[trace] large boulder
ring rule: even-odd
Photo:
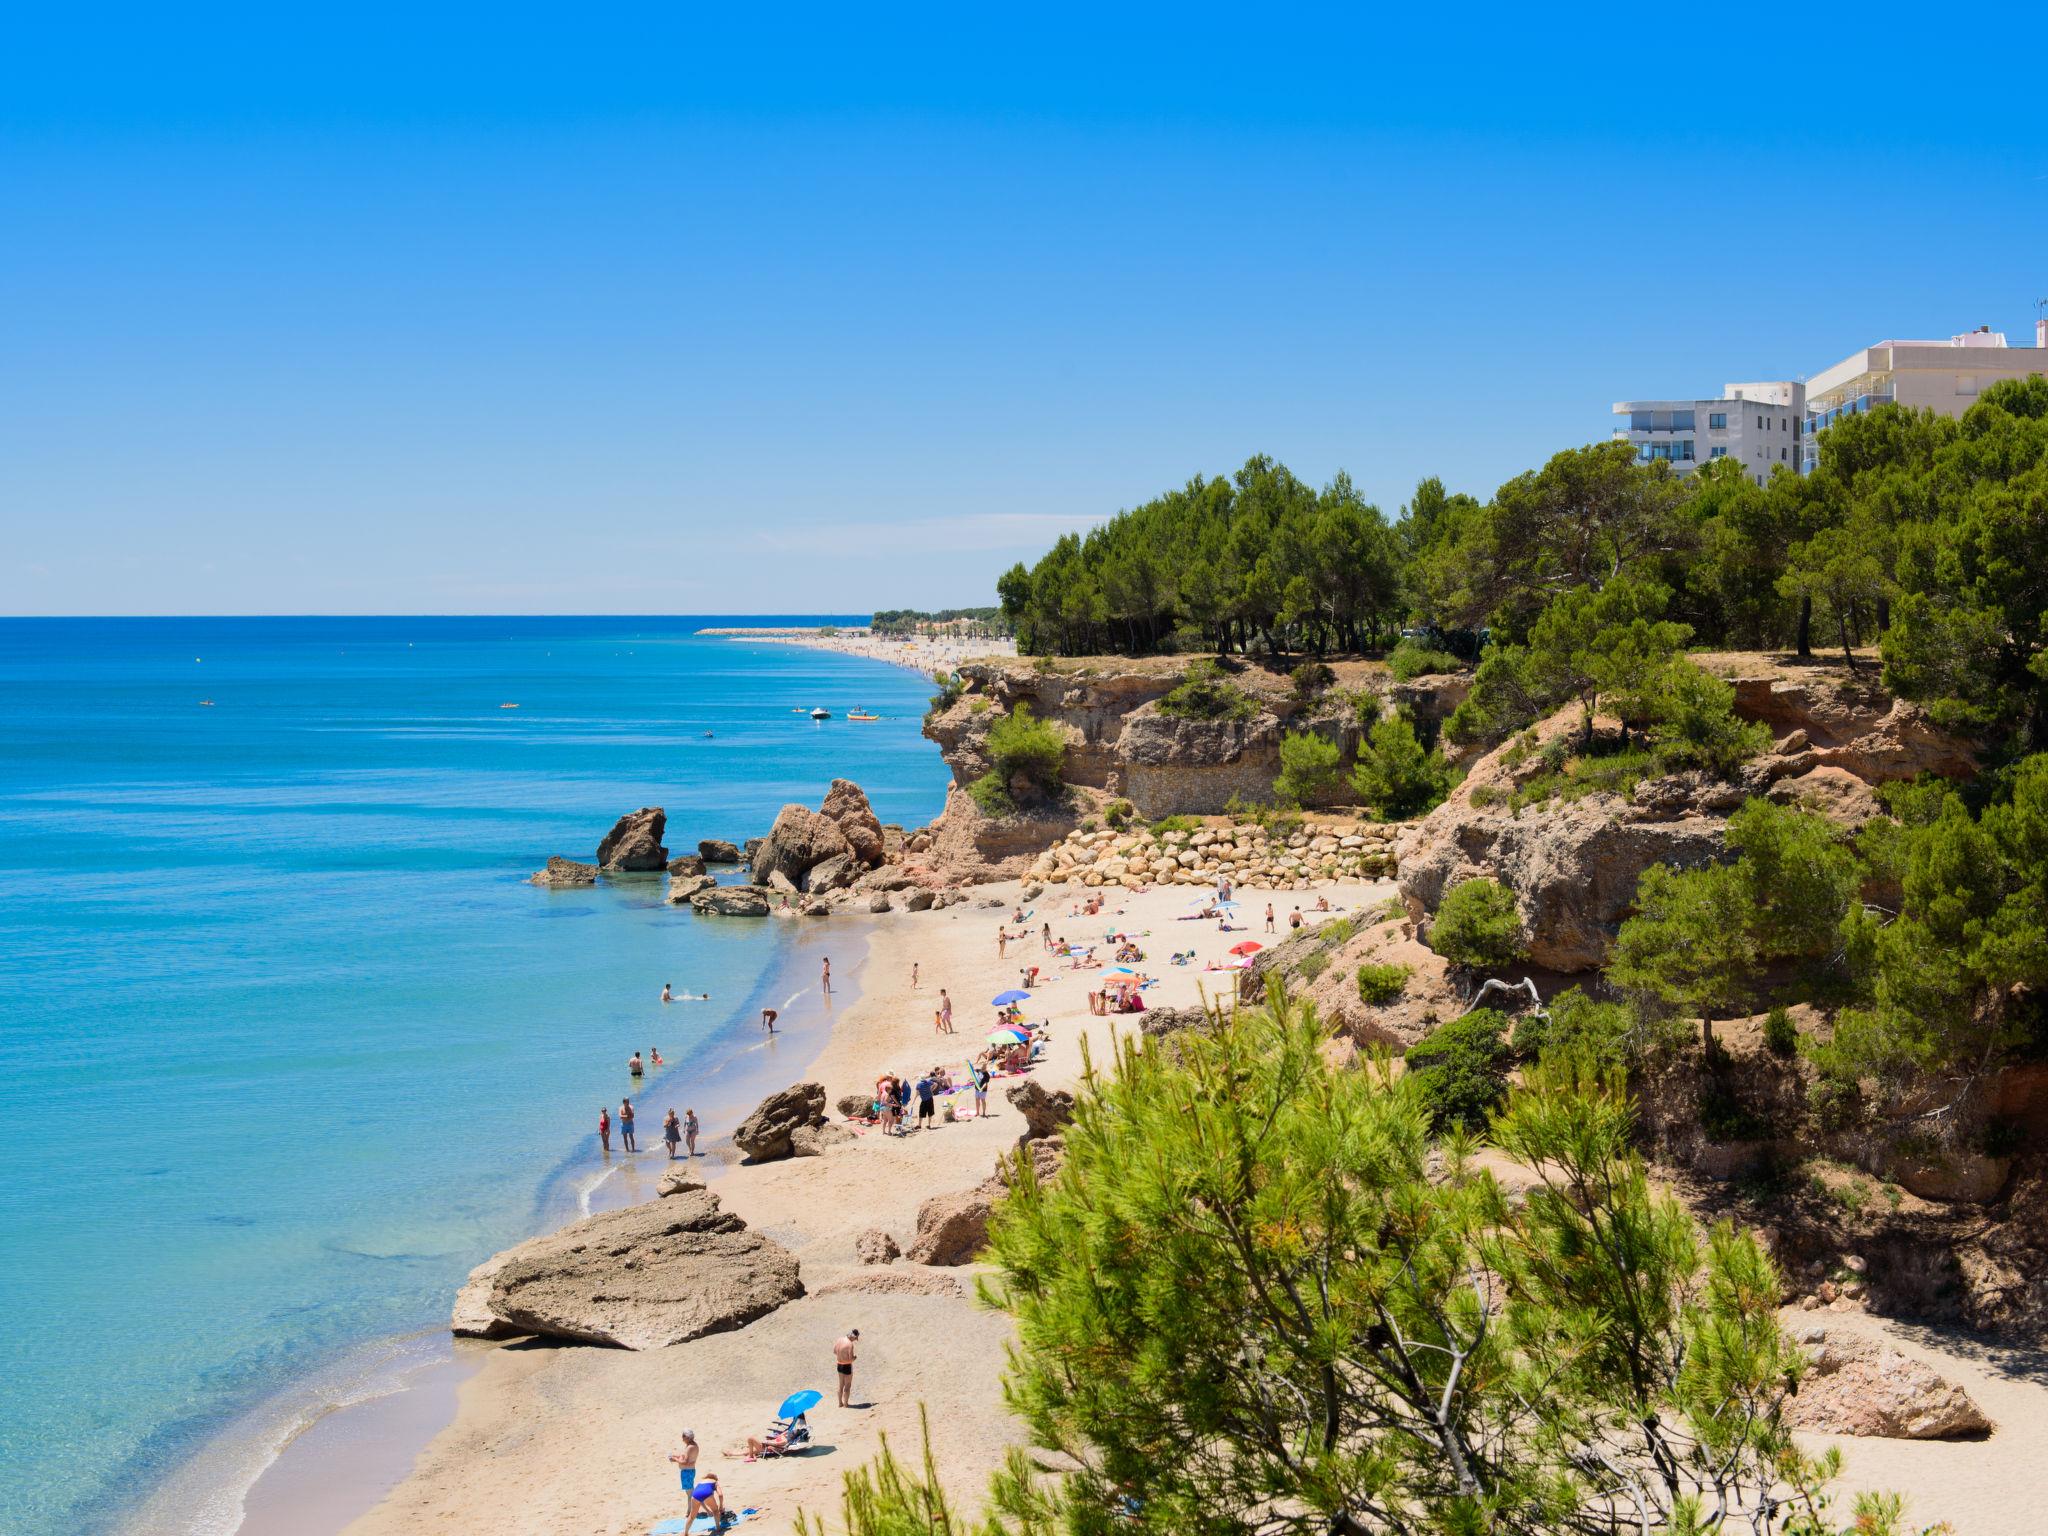
[[[698,843],[698,855],[705,863],[734,864],[742,862],[740,850],[731,842],[719,839],[703,839]]]
[[[768,895],[758,888],[744,885],[713,886],[696,891],[687,899],[694,912],[702,914],[736,916],[767,916],[771,910]]]
[[[794,1132],[825,1126],[826,1091],[821,1084],[806,1081],[768,1095],[738,1126],[733,1135],[734,1142],[749,1159],[758,1163],[795,1156]]]
[[[1005,1090],[1008,1101],[1023,1117],[1026,1128],[1020,1140],[1031,1141],[1057,1134],[1071,1121],[1074,1109],[1074,1095],[1065,1089],[1049,1092],[1034,1078],[1026,1078]]]
[[[667,904],[682,905],[688,903],[700,892],[711,890],[716,886],[716,880],[707,873],[693,874],[675,874],[670,876],[666,896]]]
[[[641,1350],[661,1347],[740,1327],[804,1293],[796,1259],[777,1243],[747,1229],[738,1217],[721,1210],[717,1196],[696,1190],[597,1215],[508,1251],[491,1281],[488,1305],[493,1316],[517,1331]]]
[[[879,1265],[889,1263],[901,1255],[901,1250],[894,1237],[880,1228],[871,1228],[862,1232],[855,1240],[856,1256],[863,1265]]]
[[[828,858],[813,866],[807,873],[804,884],[806,891],[821,893],[847,888],[852,885],[861,872],[859,865],[850,852]],[[781,877],[779,870],[771,878]]]
[[[700,854],[683,854],[673,858],[668,862],[667,869],[670,876],[685,875],[696,876],[706,874],[706,862]]]
[[[919,1207],[915,1234],[904,1255],[914,1263],[955,1267],[972,1262],[987,1245],[989,1220],[993,1200],[1003,1187],[993,1179],[973,1188],[927,1198]]]
[[[598,845],[596,863],[608,872],[660,872],[666,869],[668,853],[661,840],[665,829],[665,813],[661,807],[644,807],[620,818]]]
[[[579,862],[557,855],[549,858],[544,868],[530,877],[530,884],[546,887],[564,887],[595,884],[600,872],[596,865]]]
[[[1993,1426],[1967,1393],[1926,1365],[1907,1357],[1885,1340],[1859,1330],[1816,1322],[1795,1326],[1792,1334],[1811,1362],[1796,1391],[1785,1403],[1785,1421],[1794,1428],[1843,1435],[1917,1439],[1948,1439],[1987,1433]]]
[[[472,1269],[456,1296],[451,1315],[451,1331],[455,1336],[488,1339],[500,1339],[513,1336],[520,1331],[491,1311],[489,1303],[492,1287],[498,1273],[515,1250],[505,1250]]]
[[[752,861],[752,878],[758,883],[765,883],[772,873],[780,873],[799,889],[808,889],[807,878],[813,868],[836,858],[851,858],[851,846],[835,821],[801,804],[785,804]]]
[[[821,814],[837,825],[851,848],[854,857],[863,865],[874,866],[884,861],[885,845],[883,829],[866,796],[859,786],[850,780],[834,778],[821,807]]]
[[[852,1133],[842,1126],[829,1123],[813,1125],[800,1125],[790,1132],[791,1155],[797,1157],[811,1157],[824,1156],[833,1146],[850,1143],[855,1139]]]

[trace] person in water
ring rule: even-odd
[[[671,985],[665,982],[660,997],[660,1001],[664,1003],[670,1003],[674,1001]]]
[[[699,1133],[699,1122],[692,1107],[686,1110],[683,1129],[688,1156],[694,1158],[697,1154],[696,1144]]]
[[[644,1061],[637,1048],[629,1059],[627,1066],[630,1076],[637,1079],[644,1075]]]
[[[618,1115],[618,1127],[623,1150],[630,1153],[637,1152],[634,1130],[634,1111],[629,1098],[623,1098]]]
[[[775,1025],[779,1015],[778,1010],[771,1008],[762,1008],[762,1024],[766,1033],[772,1036],[775,1032]]]
[[[607,1109],[601,1105],[598,1126],[598,1132],[603,1153],[609,1155],[611,1141],[611,1120]]]
[[[829,995],[831,991],[831,970],[829,957],[824,957],[822,961],[822,991]]]
[[[649,1047],[649,1056],[652,1066],[659,1068],[665,1064],[659,1052],[658,1047]]]
[[[677,1153],[677,1147],[681,1139],[681,1127],[675,1110],[671,1107],[666,1113],[663,1128],[663,1138],[669,1160],[675,1160]]]

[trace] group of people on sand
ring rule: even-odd
[[[680,1447],[668,1455],[668,1461],[679,1469],[679,1479],[686,1506],[682,1529],[694,1533],[699,1515],[709,1517],[712,1530],[721,1530],[736,1519],[728,1510],[718,1474],[700,1468],[701,1447],[693,1428],[679,1430]],[[807,1414],[799,1413],[786,1422],[779,1419],[765,1434],[746,1436],[744,1456],[749,1463],[765,1456],[785,1454],[798,1446],[807,1446],[809,1438]],[[851,1328],[832,1342],[831,1352],[838,1384],[836,1401],[839,1408],[851,1408],[853,1379],[861,1337],[859,1328]]]
[[[621,1099],[616,1120],[606,1106],[600,1106],[597,1131],[603,1154],[610,1154],[613,1132],[616,1127],[623,1152],[637,1154],[636,1121],[637,1115],[629,1096]],[[700,1124],[693,1108],[686,1109],[681,1118],[672,1106],[664,1117],[662,1138],[670,1161],[677,1158],[679,1145],[687,1146],[687,1157],[697,1157],[697,1140],[700,1133]]]

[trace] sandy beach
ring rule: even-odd
[[[843,630],[827,635],[815,629],[787,628],[718,628],[701,630],[697,633],[751,641],[793,645],[856,656],[910,669],[928,677],[953,670],[966,661],[987,656],[1016,656],[1015,641],[1007,639],[955,639],[921,635],[900,638],[880,636],[865,630]]]
[[[980,1183],[1022,1130],[997,1081],[989,1116],[892,1139],[868,1131],[825,1157],[749,1166],[723,1161],[715,1139],[699,1164],[728,1206],[798,1255],[808,1294],[742,1330],[647,1354],[529,1341],[458,1347],[480,1365],[460,1386],[455,1422],[433,1440],[407,1479],[349,1530],[351,1536],[410,1536],[429,1531],[465,1536],[629,1536],[682,1511],[669,1454],[682,1427],[692,1427],[732,1506],[758,1509],[748,1527],[787,1532],[800,1507],[836,1516],[841,1475],[873,1457],[883,1438],[914,1454],[922,1405],[947,1487],[971,1511],[1017,1432],[999,1391],[1008,1320],[973,1303],[973,1270],[859,1264],[854,1239],[877,1226],[907,1245],[923,1199]],[[1014,913],[1017,885],[982,887],[975,904],[899,916],[868,929],[859,1000],[831,1014],[831,1038],[809,1073],[832,1098],[870,1089],[879,1073],[961,1063],[980,1047],[993,1013],[987,999],[1016,984],[1020,965],[1046,961],[1037,937],[1015,941],[998,957],[997,928]],[[1245,938],[1263,939],[1262,901],[1248,901],[1242,915],[1251,932],[1218,933],[1214,923],[1178,922],[1195,894],[1182,887],[1126,896],[1122,908],[1088,920],[1070,916],[1074,894],[1050,891],[1030,905],[1029,926],[1081,941],[1114,929],[1138,934],[1159,985],[1146,994],[1152,1006],[1185,1006],[1231,989],[1232,975],[1199,969]],[[1139,1016],[1093,1018],[1085,1003],[1091,973],[1055,971],[1034,995],[1028,1016],[1050,1021],[1054,1039],[1034,1074],[1049,1090],[1076,1084],[1085,1040],[1098,1063]],[[813,1418],[817,1447],[806,1457],[745,1462],[742,1447],[786,1394],[808,1386],[827,1394]],[[830,1343],[853,1326],[863,1333],[852,1410],[835,1409]],[[1390,894],[1390,882],[1326,887],[1324,894],[1345,913]],[[954,998],[956,1035],[936,1036],[932,1019],[941,986]],[[1183,969],[1162,963],[1172,950],[1194,948],[1199,962]],[[823,1014],[828,1003],[812,993],[798,1007]]]

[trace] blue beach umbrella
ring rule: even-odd
[[[1002,1006],[1026,1000],[1031,996],[1027,991],[1013,989],[1002,992],[991,1001],[996,1006]]]
[[[1121,966],[1107,968],[1109,974],[1130,975],[1138,974],[1132,968]]]
[[[816,1390],[806,1389],[794,1393],[784,1400],[777,1412],[777,1417],[784,1419],[791,1419],[807,1413],[822,1401],[822,1393]]]

